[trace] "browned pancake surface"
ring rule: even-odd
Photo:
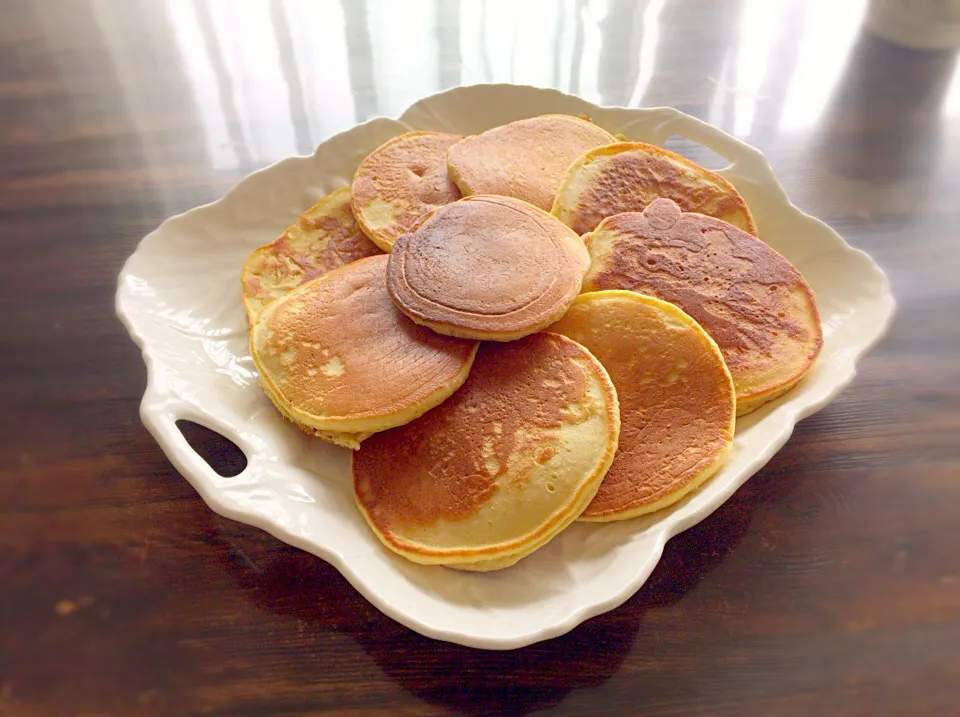
[[[355,418],[387,416],[402,412],[433,394],[460,375],[472,357],[476,342],[441,335],[414,323],[394,307],[386,288],[386,255],[364,259],[330,273],[303,287],[265,315],[266,325],[255,332],[257,359],[268,369],[267,376],[283,398],[300,411],[321,418]]]
[[[578,293],[589,257],[581,239],[555,218],[520,200],[498,196],[474,196],[438,209],[411,233],[399,239],[390,257],[388,268],[389,289],[398,306],[415,320],[443,332],[485,338],[518,338],[517,333],[531,333],[555,319]]]
[[[629,289],[673,302],[696,320],[718,344],[736,384],[739,400],[761,395],[796,380],[809,368],[822,346],[822,332],[812,292],[797,269],[765,243],[725,222],[698,214],[682,214],[677,204],[667,199],[658,199],[644,213],[624,213],[607,218],[589,238],[593,260],[584,282],[585,290]]]
[[[722,219],[754,235],[758,233],[753,218],[744,200],[733,186],[723,177],[694,163],[682,156],[654,145],[637,142],[624,142],[596,149],[574,167],[564,181],[565,188],[568,182],[576,198],[574,206],[562,206],[571,199],[562,188],[552,211],[580,234],[590,232],[606,217],[625,212],[640,212],[659,197],[674,200],[684,212],[694,212]]]
[[[352,459],[356,497],[368,520],[387,544],[409,553],[483,558],[492,553],[535,547],[560,525],[575,517],[568,513],[573,505],[580,509],[592,495],[615,450],[617,423],[616,399],[606,374],[582,346],[555,334],[539,333],[514,342],[481,344],[470,377],[450,399],[409,424],[369,437]],[[581,434],[576,426],[589,422],[592,428]]]

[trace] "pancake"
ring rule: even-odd
[[[259,372],[261,386],[284,416],[329,441],[328,433],[364,434],[404,424],[448,398],[465,381],[477,349],[477,342],[442,336],[413,323],[394,307],[385,286],[386,255],[361,259],[305,284],[263,309],[251,331],[251,353]],[[363,436],[354,435],[344,439],[359,441]]]
[[[294,424],[303,432],[309,435],[351,450],[358,450],[361,442],[370,436],[372,432],[353,433],[321,430],[311,428],[302,424]]]
[[[628,291],[602,291],[579,296],[563,319],[549,329],[580,342],[605,366],[617,390],[621,412],[621,433],[617,454],[596,496],[582,514],[581,520],[606,521],[625,519],[665,508],[697,488],[717,471],[730,449],[734,435],[735,399],[733,383],[716,344],[694,320],[672,304]]]
[[[508,197],[480,195],[436,209],[408,234],[400,238],[391,253],[387,273],[389,290],[397,306],[413,320],[445,335],[502,341],[513,340],[538,331],[561,316],[580,290],[582,277],[589,263],[589,255],[581,238],[549,214],[525,202]]]
[[[813,364],[822,346],[822,329],[813,293],[798,270],[765,243],[723,221],[697,214],[682,214],[675,202],[659,198],[642,213],[625,213],[606,218],[587,239],[592,262],[584,281],[584,290],[630,289],[674,303],[696,320],[718,344],[734,380],[737,394],[737,413],[741,416],[786,392],[801,379]]]
[[[461,193],[448,175],[446,164],[447,149],[461,140],[463,136],[436,132],[409,132],[390,140],[371,153],[360,164],[353,178],[353,209],[358,223],[374,243],[388,253],[397,238],[405,232],[424,214],[439,206],[461,199]]]
[[[450,174],[464,196],[479,194],[496,194],[518,198],[549,211],[561,182],[572,162],[588,150],[617,141],[612,135],[588,120],[566,115],[544,115],[510,123],[464,139],[450,148],[447,158]]]
[[[353,456],[354,495],[364,517],[385,546],[414,562],[483,571],[507,567],[542,546],[573,521],[594,496],[615,454],[619,430],[619,413],[616,394],[605,370],[585,348],[562,336],[540,332],[512,343],[483,343],[466,384],[440,406],[407,425],[371,436]]]
[[[581,235],[594,230],[603,218],[624,212],[640,212],[659,196],[676,202],[684,212],[696,212],[723,220],[753,235],[758,235],[755,222],[744,200],[730,182],[720,175],[704,168],[680,155],[653,145],[637,142],[622,142],[588,151],[570,166],[557,193],[551,212]]]
[[[355,221],[351,208],[350,188],[344,187],[324,197],[304,213],[276,240],[255,250],[244,264],[241,275],[243,301],[251,325],[264,306],[281,297],[301,284],[349,262],[382,253],[366,236]]]

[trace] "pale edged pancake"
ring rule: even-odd
[[[358,450],[362,441],[371,436],[373,432],[351,433],[347,432],[329,431],[314,429],[299,423],[294,424],[303,432],[309,435],[351,450]]]
[[[684,212],[696,212],[726,221],[753,235],[757,235],[756,224],[743,198],[732,184],[722,176],[704,168],[678,154],[656,146],[639,142],[622,142],[590,150],[571,164],[556,195],[551,212],[580,235],[594,230],[604,218],[623,212],[640,212],[659,197],[674,200]]]
[[[352,182],[352,207],[358,223],[374,243],[386,252],[390,251],[397,238],[407,231],[420,217],[438,207],[461,198],[461,193],[448,174],[446,162],[447,150],[462,139],[461,135],[415,130],[393,138],[372,152],[360,163]]]
[[[477,350],[477,342],[442,336],[412,322],[394,306],[386,289],[386,255],[356,261],[307,283],[263,309],[251,331],[251,353],[259,373],[261,386],[283,415],[322,438],[342,438],[341,445],[360,440],[368,433],[402,425],[442,402],[464,383]]]
[[[409,424],[370,437],[353,456],[354,489],[358,507],[376,534],[388,548],[417,563],[446,565],[467,570],[492,570],[508,566],[541,547],[574,520],[593,498],[615,454],[619,431],[619,413],[616,393],[604,368],[584,347],[564,337],[543,331],[511,343],[482,343],[468,381],[444,403]]]
[[[586,119],[565,115],[543,115],[506,124],[466,138],[451,147],[447,156],[449,172],[464,196],[479,194],[495,194],[516,197],[549,211],[558,188],[571,163],[590,149],[617,141],[611,134]]]
[[[617,390],[621,414],[621,429],[618,452],[595,497],[582,514],[581,520],[604,521],[626,519],[665,508],[703,484],[721,466],[733,442],[735,417],[735,395],[732,381],[719,349],[706,332],[690,317],[672,304],[630,291],[618,290],[581,294],[564,317],[549,329],[581,343],[604,365]]]
[[[305,212],[273,242],[255,250],[246,261],[241,271],[241,281],[243,301],[251,325],[265,305],[285,295],[303,283],[318,277],[331,270],[360,259],[382,253],[366,236],[355,221],[351,207],[351,195],[349,187],[343,187],[324,197]]]
[[[805,375],[819,354],[824,337],[813,292],[801,274],[789,261],[759,239],[725,222],[698,214],[684,213],[670,199],[658,199],[642,213],[624,213],[607,218],[586,238],[592,260],[584,282],[584,290],[629,289],[674,303],[696,320],[720,347],[737,389],[737,415],[742,415],[785,393]]]
[[[521,200],[508,197],[476,195],[437,209],[395,244],[388,263],[388,287],[397,306],[413,320],[443,334],[470,338],[503,341],[514,340],[538,331],[559,318],[580,291],[583,275],[589,264],[589,256],[582,238],[549,214]]]

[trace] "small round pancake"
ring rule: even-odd
[[[465,381],[477,349],[477,342],[439,335],[410,321],[393,304],[386,289],[386,255],[380,255],[346,265],[304,285],[265,308],[251,330],[251,353],[259,372],[261,386],[284,416],[299,424],[321,432],[365,433],[402,425],[429,410],[450,396]]]
[[[387,273],[389,290],[398,307],[413,320],[443,334],[478,339],[508,341],[536,332],[559,318],[579,292],[583,275],[589,264],[589,256],[582,238],[549,214],[525,202],[509,197],[480,195],[438,208],[410,233],[400,238],[391,253]]]
[[[571,162],[589,150],[616,141],[612,135],[588,120],[566,115],[545,115],[510,123],[464,139],[450,148],[447,158],[450,173],[463,195],[494,194],[515,197],[549,211],[561,182]]]
[[[244,264],[241,275],[243,301],[251,325],[265,305],[283,296],[298,286],[331,270],[365,257],[381,254],[380,249],[369,240],[356,223],[351,208],[351,193],[347,186],[324,197],[304,213],[276,240],[255,250]]]
[[[557,194],[551,212],[580,235],[594,230],[604,218],[623,212],[640,212],[660,196],[676,202],[684,212],[695,212],[721,219],[753,235],[758,235],[755,222],[744,200],[730,182],[720,175],[704,168],[680,155],[653,145],[637,142],[623,142],[590,150],[570,165]]]
[[[696,320],[720,346],[737,390],[737,415],[743,415],[790,389],[810,369],[822,346],[822,329],[813,293],[798,270],[764,242],[725,222],[698,214],[682,214],[678,206],[668,199],[657,199],[642,213],[625,213],[606,218],[587,239],[592,262],[584,281],[584,290],[629,289],[674,303]]]
[[[540,332],[515,342],[482,344],[466,384],[444,403],[406,426],[371,436],[353,456],[354,489],[359,509],[385,546],[414,562],[483,571],[507,567],[548,542],[579,515],[593,497],[615,454],[619,431],[619,412],[615,391],[604,368],[585,348],[562,336]]]
[[[448,174],[446,163],[447,150],[462,139],[461,135],[421,131],[405,133],[390,140],[371,153],[360,164],[352,180],[353,210],[359,224],[374,243],[386,252],[390,251],[397,238],[407,231],[423,215],[438,207],[460,199],[461,193]]]
[[[720,467],[730,448],[734,436],[735,398],[732,380],[717,346],[698,324],[674,305],[629,291],[604,291],[580,295],[563,319],[549,329],[565,335],[584,345],[606,368],[617,390],[621,412],[621,433],[618,452],[595,498],[581,515],[582,520],[607,521],[631,518],[667,507],[704,483]]]

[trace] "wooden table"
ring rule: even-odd
[[[176,0],[4,0],[0,16],[0,286],[2,290],[0,492],[0,714],[11,717],[180,715],[437,714],[960,715],[960,77],[950,52],[917,52],[890,44],[863,29],[863,1],[569,0],[561,3],[215,2]],[[483,652],[425,639],[378,613],[326,563],[212,513],[169,463],[137,419],[146,369],[113,312],[116,275],[140,238],[167,216],[219,197],[241,177],[375,114],[395,115],[416,98],[456,84],[504,80],[557,87],[605,104],[671,105],[720,126],[763,150],[795,202],[874,256],[889,273],[901,307],[888,337],[862,362],[858,378],[837,402],[800,424],[788,445],[718,512],[671,542],[649,582],[627,603],[560,638],[513,652]],[[223,463],[241,460],[214,438],[192,435]]]

